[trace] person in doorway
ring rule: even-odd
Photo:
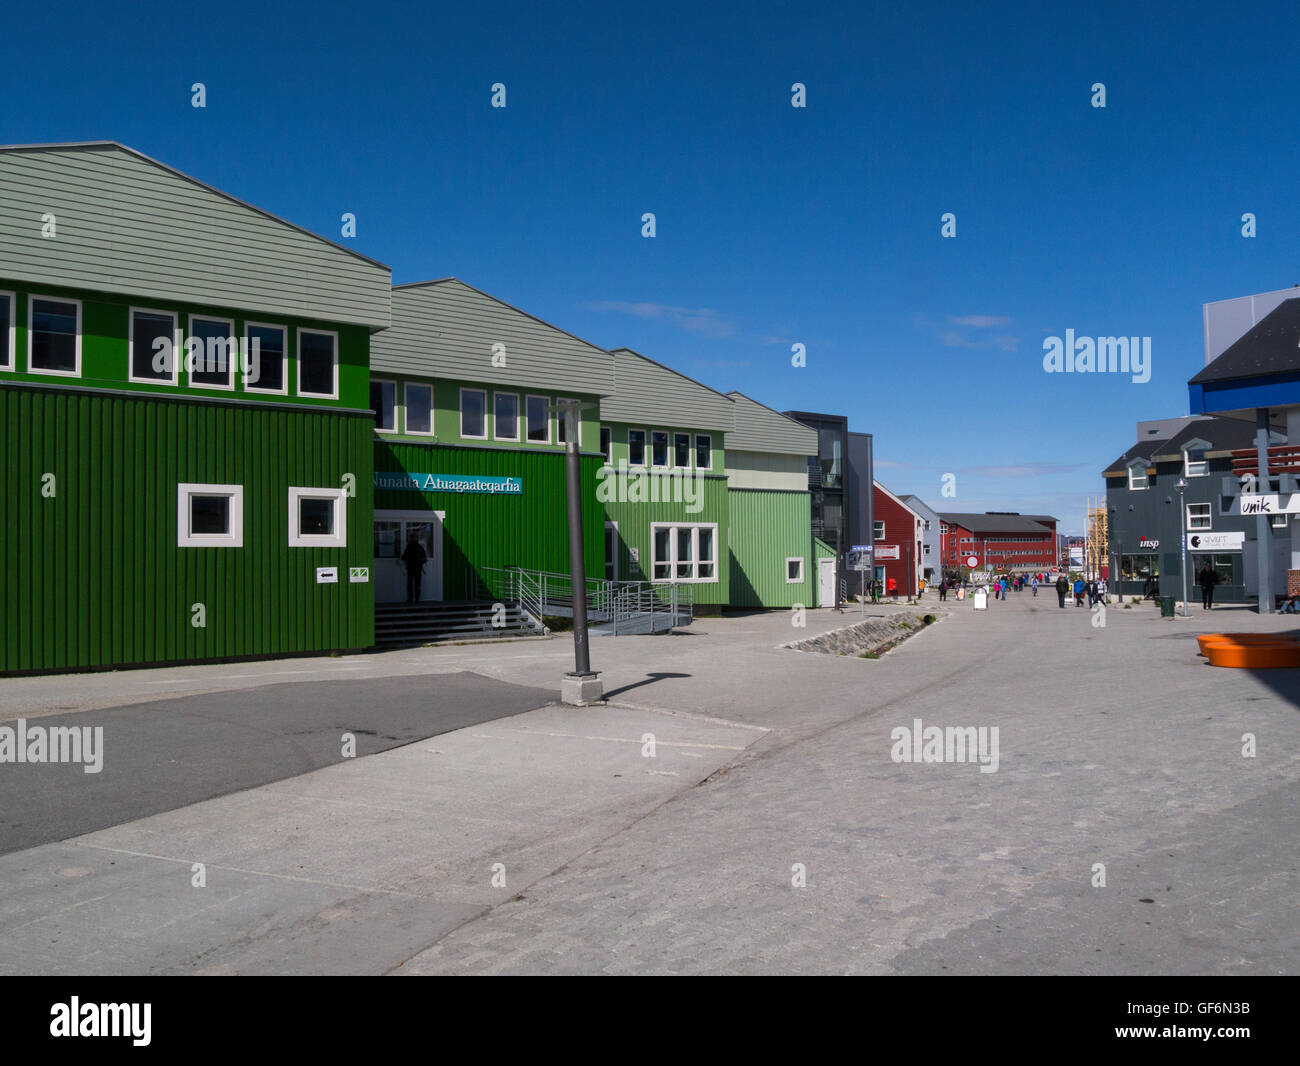
[[[1201,587],[1203,609],[1212,609],[1212,603],[1214,588],[1219,581],[1219,577],[1207,560],[1198,577],[1198,583]]]
[[[1065,608],[1065,601],[1069,586],[1066,578],[1062,573],[1057,579],[1055,586],[1058,596],[1058,604],[1060,608]]]
[[[421,595],[422,576],[428,557],[426,551],[420,543],[417,533],[412,531],[409,535],[407,544],[401,558],[406,567],[407,577],[407,604],[419,603]]]

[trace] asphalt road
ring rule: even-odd
[[[472,725],[518,714],[553,702],[555,692],[461,673],[278,684],[156,701],[30,720],[29,727],[103,727],[103,767],[98,773],[86,773],[81,764],[0,764],[0,854],[57,841],[302,774],[344,761],[342,734],[353,733],[357,758]]]

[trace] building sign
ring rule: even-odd
[[[338,570],[336,566],[320,567],[316,568],[316,579],[317,583],[337,583],[338,579]]]
[[[846,567],[850,570],[867,570],[871,568],[872,560],[872,548],[864,545],[855,545],[850,548],[846,557]]]
[[[1187,534],[1187,544],[1188,550],[1196,552],[1229,552],[1242,551],[1245,537],[1245,533],[1241,531],[1214,532],[1192,533]]]
[[[1139,547],[1142,548],[1156,549],[1159,545],[1159,541],[1157,538],[1153,538],[1142,536],[1139,540]]]
[[[370,579],[368,567],[349,567],[349,583],[368,583]]]
[[[1235,498],[1226,514],[1247,516],[1252,515],[1300,514],[1300,494],[1292,494],[1285,498],[1275,494],[1269,495],[1244,494]]]
[[[875,558],[878,560],[897,560],[900,558],[899,553],[899,546],[895,545],[878,545],[875,549]]]
[[[377,490],[396,490],[407,491],[518,495],[522,493],[522,479],[517,477],[496,477],[460,474],[456,475],[393,471],[375,471],[374,486]]]

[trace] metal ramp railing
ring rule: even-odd
[[[693,589],[689,584],[618,581],[586,578],[585,595],[589,624],[600,627],[608,626],[613,635],[661,632],[676,626],[689,625],[693,620]],[[472,599],[490,599],[516,603],[524,614],[540,629],[546,617],[572,617],[573,582],[570,574],[522,569],[518,567],[478,567],[469,569],[467,587]]]

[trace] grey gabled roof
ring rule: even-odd
[[[389,321],[390,268],[208,185],[115,141],[94,142],[0,146],[0,276],[28,282],[250,311],[269,316],[292,316],[383,328]],[[41,218],[48,212],[55,216],[56,237],[42,238]]]
[[[1189,385],[1227,382],[1236,379],[1300,373],[1300,297],[1285,300],[1188,381]]]
[[[734,426],[734,403],[730,398],[629,348],[612,349],[615,371],[614,392],[601,400],[600,413],[602,420],[672,427],[713,429],[729,433]]]
[[[1030,533],[1041,534],[1051,532],[1050,528],[1041,524],[1040,520],[1057,521],[1053,516],[1038,516],[952,512],[940,512],[940,518],[950,525],[958,525],[975,533]]]
[[[914,509],[924,508],[924,512],[938,516],[938,512],[917,495],[913,494],[901,494],[897,497]]]
[[[728,451],[751,451],[803,456],[816,456],[818,447],[816,431],[738,391],[733,391],[726,394],[734,403],[735,428],[727,436]]]
[[[392,326],[371,340],[372,371],[466,380],[558,395],[571,393],[609,395],[614,389],[614,358],[609,352],[453,277],[397,286],[392,289]],[[504,345],[504,365],[494,365],[494,345]]]
[[[1208,418],[1189,423],[1168,439],[1157,441],[1141,441],[1130,448],[1103,471],[1103,476],[1124,473],[1135,459],[1145,460],[1148,464],[1178,459],[1188,443],[1202,439],[1210,444],[1209,452],[1221,452],[1254,447],[1256,428],[1251,423],[1236,419],[1224,418]]]

